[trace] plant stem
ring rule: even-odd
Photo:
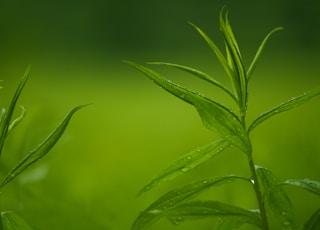
[[[262,221],[262,229],[265,230],[269,230],[269,228],[266,210],[264,200],[262,195],[261,188],[256,171],[256,168],[252,157],[252,153],[248,154],[248,162],[249,164],[252,177],[252,183],[256,196],[260,212],[260,214]]]

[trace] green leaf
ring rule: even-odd
[[[139,195],[144,192],[149,190],[155,186],[161,183],[171,180],[176,177],[184,174],[190,171],[204,162],[208,160],[225,149],[231,145],[230,143],[224,140],[218,140],[218,141],[207,144],[199,147],[177,160],[172,163],[166,168],[160,172],[160,174],[156,177],[147,185],[140,191]]]
[[[317,88],[310,90],[299,96],[295,97],[294,97],[283,103],[262,114],[254,120],[248,129],[248,133],[250,132],[256,127],[264,121],[275,115],[280,113],[294,108],[298,106],[303,104],[309,100],[319,95],[320,93],[320,88]]]
[[[317,210],[316,210],[314,214],[307,220],[303,227],[303,230],[319,230],[320,222],[320,209],[319,209]]]
[[[273,175],[271,171],[265,168],[257,166],[256,168],[257,174],[261,181],[264,189],[264,195],[271,209],[275,215],[281,222],[283,229],[295,229],[293,208],[290,200],[284,189],[280,187],[281,181]]]
[[[137,64],[132,62],[126,61],[129,64],[139,70],[156,83],[169,92],[188,103],[192,104],[197,110],[204,124],[208,129],[219,133],[222,137],[236,146],[246,153],[251,152],[251,144],[247,135],[247,133],[244,129],[236,115],[231,111],[225,107],[216,102],[209,99],[204,96],[189,90],[170,81],[164,78],[155,72],[148,68]]]
[[[271,36],[273,34],[277,31],[282,30],[284,29],[281,27],[277,27],[267,34],[267,35],[262,42],[258,48],[258,49],[249,68],[247,72],[247,78],[250,79],[253,73],[256,66],[257,62],[260,57],[263,50],[267,42]]]
[[[219,21],[220,23],[220,29],[222,32],[224,36],[227,56],[227,60],[230,67],[233,71],[233,80],[234,85],[236,88],[240,101],[240,105],[242,106],[246,106],[247,98],[247,78],[245,69],[243,63],[239,47],[236,40],[230,25],[228,18],[228,13],[225,14],[225,19],[223,16],[224,10],[222,9],[220,13]]]
[[[176,64],[161,62],[148,62],[148,64],[163,65],[174,67],[178,69],[180,69],[193,75],[207,81],[221,89],[234,99],[233,100],[237,102],[237,100],[236,98],[231,91],[230,91],[219,82],[217,81],[212,77],[196,69],[191,68],[186,66]]]
[[[295,179],[289,179],[282,183],[285,185],[292,185],[300,187],[306,190],[319,196],[320,196],[320,182],[318,181],[317,181],[306,179],[299,180]]]
[[[235,80],[235,76],[233,71],[230,67],[227,60],[216,44],[211,40],[209,36],[205,33],[198,27],[195,25],[191,23],[190,23],[197,31],[207,43],[211,49],[218,59],[220,63],[224,69],[230,79],[231,83],[233,84],[232,86],[236,93],[238,92],[236,86],[237,85],[234,85]]]
[[[146,209],[139,215],[133,224],[131,230],[139,230],[144,228],[154,223],[160,219],[165,216],[167,210],[174,207],[180,203],[205,191],[211,187],[216,186],[223,184],[232,182],[237,179],[248,181],[248,179],[243,177],[231,175],[232,176],[227,176],[219,178],[207,179],[191,184],[182,187],[171,191],[167,193],[154,202]]]
[[[11,130],[17,126],[22,120],[25,117],[26,113],[26,109],[22,106],[20,106],[22,109],[21,115],[18,117],[13,121],[11,123],[8,128],[7,136],[11,131]]]
[[[0,156],[1,154],[4,143],[10,124],[15,107],[21,93],[28,79],[30,73],[31,67],[30,65],[25,72],[20,82],[12,99],[7,112],[4,111],[6,110],[2,110],[1,116],[0,129]]]
[[[70,121],[74,113],[85,106],[87,105],[82,105],[80,106],[74,107],[66,116],[62,121],[45,140],[37,147],[26,155],[12,170],[9,174],[5,177],[0,185],[0,189],[4,186],[11,181],[25,170],[37,161],[46,155],[54,146],[60,138],[64,132]]]
[[[5,230],[32,230],[32,229],[27,223],[24,219],[19,216],[14,212],[10,211],[5,211],[7,212],[1,212],[1,218],[2,226],[0,226],[0,229]]]
[[[201,218],[218,218],[223,217],[224,219],[228,219],[236,221],[244,224],[245,223],[254,225],[261,228],[261,221],[260,214],[254,211],[249,211],[236,206],[231,205],[215,201],[192,201],[190,202],[181,204],[167,211],[165,215],[174,223],[178,223],[183,221]]]
[[[216,230],[224,230],[237,229],[239,228],[244,224],[240,221],[235,219],[227,218],[221,218],[218,222],[213,229]]]

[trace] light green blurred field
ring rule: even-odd
[[[9,137],[2,160],[1,169],[2,175],[12,167],[14,163],[30,150],[54,128],[72,106],[87,103],[94,103],[76,114],[63,137],[49,155],[31,168],[14,183],[9,185],[2,193],[0,203],[3,209],[17,210],[36,229],[113,229],[128,229],[136,216],[151,202],[170,189],[206,177],[214,177],[229,174],[249,175],[245,156],[234,148],[206,163],[189,174],[161,186],[140,197],[136,197],[137,192],[155,175],[170,162],[198,146],[217,139],[217,135],[208,131],[203,127],[195,109],[165,92],[139,73],[119,61],[107,60],[97,63],[78,60],[73,63],[35,66],[19,103],[24,105],[28,112],[24,121]],[[257,164],[267,167],[282,179],[295,178],[307,178],[320,180],[320,151],[319,132],[320,102],[318,98],[285,114],[281,114],[264,123],[252,133],[253,146]],[[272,57],[267,55],[262,60],[252,80],[249,109],[249,119],[291,97],[320,84],[317,69],[311,59],[293,58],[289,55]],[[257,208],[251,189],[242,183],[229,185],[206,192],[202,197],[224,201],[250,208]],[[289,188],[288,192],[293,198],[297,218],[300,225],[320,204],[319,198],[295,188]],[[187,74],[180,74],[176,71],[158,68],[160,72],[166,73],[167,77],[204,93],[225,103],[230,104],[219,92]],[[24,68],[20,67],[9,72],[5,72],[9,80],[4,81],[1,98],[4,104],[9,99],[19,78],[12,75],[22,74]],[[201,229],[211,229],[212,220],[199,221],[183,224],[179,227],[173,227],[165,220],[149,229]],[[174,56],[171,60],[181,63],[194,61],[194,66],[223,77],[220,69],[215,69],[210,63]]]

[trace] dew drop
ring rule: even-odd
[[[150,210],[149,213],[152,214],[157,214],[161,212],[161,210],[157,209],[152,209],[154,210]]]
[[[291,222],[288,220],[284,221],[281,223],[285,226],[287,226],[291,225]]]
[[[282,211],[279,213],[283,216],[286,216],[287,214],[287,212],[286,211]]]
[[[256,184],[255,183],[254,179],[250,179],[250,181],[252,184]]]
[[[209,182],[206,180],[205,180],[201,183],[206,184]]]
[[[191,169],[187,167],[184,167],[179,170],[184,173],[190,171]]]

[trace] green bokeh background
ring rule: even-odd
[[[292,0],[242,0],[234,1],[192,0],[188,1],[174,0],[152,1],[80,0],[75,1],[1,0],[0,5],[0,56],[1,102],[6,107],[28,63],[33,65],[31,76],[19,102],[29,111],[24,121],[8,138],[0,164],[0,172],[2,176],[25,154],[39,143],[59,122],[71,107],[90,102],[95,103],[77,113],[61,140],[48,156],[39,162],[2,191],[0,199],[1,210],[15,210],[37,229],[129,229],[134,219],[148,204],[171,188],[205,177],[214,177],[229,174],[249,175],[245,156],[235,148],[229,150],[185,176],[161,186],[140,197],[135,196],[141,187],[170,162],[198,146],[217,139],[217,135],[205,129],[194,108],[163,91],[141,74],[123,63],[123,58],[141,63],[148,61],[164,61],[189,65],[214,75],[220,81],[227,83],[227,79],[217,61],[201,38],[187,22],[192,22],[205,30],[218,44],[223,45],[218,23],[219,10],[225,5],[229,12],[229,17],[247,65],[264,36],[273,28],[281,25],[286,29],[276,33],[269,42],[256,70],[250,86],[249,119],[291,97],[320,84],[319,72],[320,60],[320,3],[315,0],[300,1]],[[307,178],[320,180],[320,111],[318,98],[301,107],[267,121],[251,134],[257,164],[267,167],[282,179],[293,178]],[[228,185],[205,193],[202,197],[224,201],[247,208],[256,208],[252,190],[242,183]],[[187,74],[167,68],[156,68],[167,77],[229,105],[230,101],[213,88]],[[288,192],[292,197],[299,225],[320,205],[319,198],[296,188],[287,188]],[[165,219],[149,229],[212,229],[212,219],[190,222],[174,228]]]

